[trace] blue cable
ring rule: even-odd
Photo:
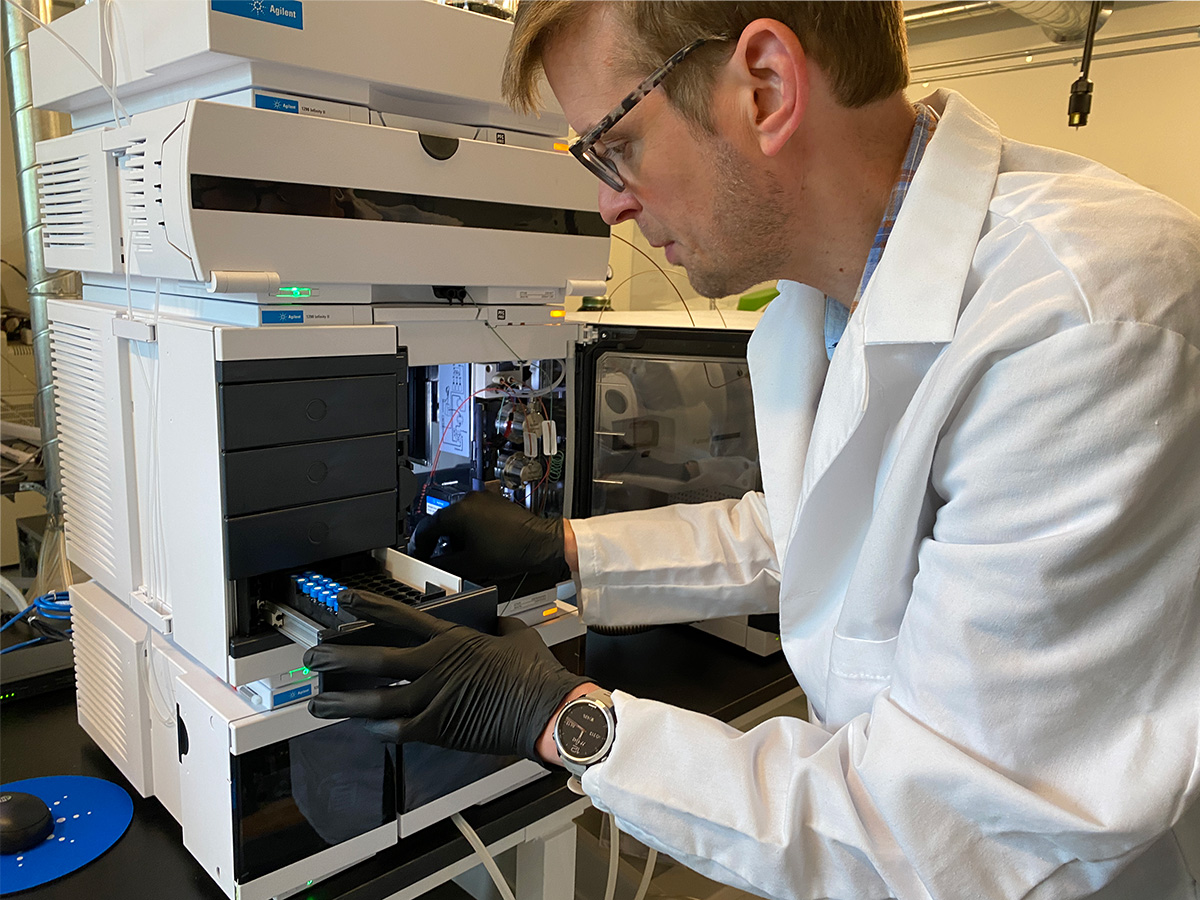
[[[56,619],[70,619],[70,611],[69,594],[65,592],[53,592],[41,596],[35,599],[32,604],[43,617]]]
[[[49,605],[42,603],[36,603],[35,606],[40,616],[50,618],[57,618],[66,619],[70,618],[70,607],[62,607],[55,605]]]
[[[0,626],[0,632],[6,630],[11,626],[34,610],[34,606],[30,605],[16,614],[7,622]]]
[[[6,654],[12,651],[36,644],[39,644],[44,642],[48,639],[44,637],[39,637],[0,649],[0,655]]]
[[[40,596],[34,600],[27,607],[16,614],[0,627],[0,632],[6,630],[19,620],[25,618],[32,613],[36,612],[39,618],[64,621],[71,619],[70,611],[69,592],[61,591],[48,593]],[[23,642],[4,649],[1,654],[43,639],[39,638],[34,641]]]

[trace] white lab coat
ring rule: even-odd
[[[679,621],[779,609],[785,655],[810,701],[815,722],[776,717],[744,735],[710,718],[617,693],[617,738],[610,758],[584,775],[584,788],[628,832],[714,879],[774,898],[1196,900],[1200,858],[1200,267],[1200,221],[1179,206],[1088,160],[1003,139],[994,123],[956,94],[941,91],[926,102],[944,112],[872,281],[831,362],[824,361],[822,297],[786,281],[751,340],[750,357],[765,493],[733,501],[576,520],[583,615],[597,624]]]

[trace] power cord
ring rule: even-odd
[[[8,261],[9,260],[0,259],[0,264],[6,266],[20,276],[23,280],[28,281],[26,274],[19,268]]]
[[[1101,0],[1092,0],[1081,64],[1081,72],[1079,78],[1071,85],[1068,107],[1068,125],[1077,129],[1087,124],[1091,109],[1093,84],[1089,78],[1094,41],[1102,5]]]

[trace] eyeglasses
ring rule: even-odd
[[[709,37],[695,40],[672,55],[666,61],[644,80],[592,128],[569,147],[570,152],[589,170],[615,191],[621,192],[626,189],[625,181],[619,172],[616,163],[606,155],[606,151],[597,151],[596,146],[603,136],[664,80],[673,68],[699,47],[711,41],[727,40],[723,37]]]

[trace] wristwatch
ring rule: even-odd
[[[616,720],[614,707],[610,692],[602,689],[597,689],[570,702],[560,711],[555,721],[553,735],[560,758],[571,776],[567,785],[577,793],[584,793],[580,779],[588,767],[604,760],[608,754],[614,741]]]

